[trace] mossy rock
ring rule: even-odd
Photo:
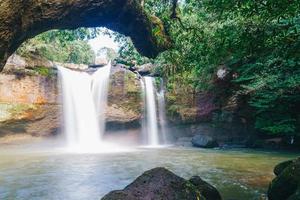
[[[160,200],[221,200],[221,197],[217,190],[212,186],[204,181],[199,177],[194,177],[190,180],[186,180],[176,175],[170,171],[164,168],[156,168],[145,172],[123,190],[113,191],[104,196],[101,200],[147,200],[151,199]]]
[[[285,161],[281,163],[279,163],[279,164],[275,166],[274,170],[274,174],[277,176],[281,174],[283,171],[285,169],[291,164],[293,163],[293,160],[287,160],[289,161]]]
[[[291,161],[287,161],[279,164],[275,167],[274,172],[277,176],[271,183],[268,190],[268,196],[269,200],[300,200],[300,158]]]
[[[119,69],[117,70],[111,74],[110,81],[110,87],[108,97],[108,104],[109,106],[116,105],[122,109],[123,110],[133,112],[137,114],[135,115],[140,115],[142,110],[141,105],[142,101],[141,88],[140,83],[136,75],[132,72],[128,70],[121,70]]]

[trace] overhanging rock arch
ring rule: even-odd
[[[139,0],[0,0],[0,71],[2,70],[8,57],[26,40],[33,37],[38,34],[51,29],[74,29],[80,27],[95,27],[104,26],[110,29],[131,37],[135,46],[140,53],[149,57],[154,57],[160,52],[168,48],[170,44],[168,38],[165,33],[163,26],[158,18],[147,15],[141,6]]]

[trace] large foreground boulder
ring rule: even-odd
[[[212,148],[217,147],[219,146],[216,140],[209,136],[205,135],[196,135],[192,138],[192,142],[193,146],[203,148]]]
[[[279,164],[275,167],[274,172],[277,176],[271,183],[268,190],[268,196],[269,200],[300,200],[300,158],[291,161],[287,161]]]
[[[178,176],[164,168],[156,168],[145,172],[140,176],[133,182],[122,190],[116,191],[112,191],[102,198],[102,200],[200,200],[221,200],[221,197],[218,191],[212,186],[204,181],[199,177],[195,176],[189,180],[186,180]]]

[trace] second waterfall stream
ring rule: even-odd
[[[165,128],[166,124],[165,113],[165,106],[164,91],[162,86],[159,91],[156,89],[155,78],[146,76],[142,82],[141,82],[144,95],[144,99],[145,111],[144,115],[145,119],[143,124],[143,128],[144,136],[146,137],[145,141],[147,146],[153,147],[157,147],[166,144]]]

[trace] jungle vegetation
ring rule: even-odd
[[[91,64],[94,60],[95,55],[91,47],[88,43],[88,39],[91,39],[97,36],[98,30],[96,29],[91,29],[81,28],[74,30],[56,30],[48,31],[37,36],[25,42],[17,51],[18,54],[24,57],[29,57],[34,54],[34,55],[38,55],[47,59],[53,61],[64,63],[87,64]]]
[[[173,43],[173,48],[163,53],[153,62],[161,68],[161,74],[168,79],[168,88],[172,89],[173,85],[180,83],[185,87],[198,91],[211,91],[215,93],[218,89],[214,83],[217,70],[225,66],[231,76],[231,86],[226,92],[232,95],[243,96],[247,104],[254,109],[254,113],[249,113],[254,120],[255,129],[267,134],[292,135],[299,134],[300,122],[300,1],[288,0],[260,0],[256,1],[248,0],[243,1],[229,0],[188,0],[182,1],[146,0],[144,5],[148,12],[161,18]],[[120,55],[125,59],[129,58],[143,61],[129,43],[123,43]]]
[[[230,77],[230,86],[223,95],[236,95],[246,99],[246,104],[255,111],[248,116],[253,119],[255,128],[265,134],[294,135],[299,134],[300,124],[300,1],[292,0],[225,0],[184,0],[180,1],[174,0],[142,0],[142,4],[149,15],[156,15],[161,19],[172,42],[172,48],[161,54],[158,58],[151,60],[138,54],[129,38],[123,36],[117,33],[113,33],[115,38],[120,44],[118,60],[128,64],[141,64],[152,61],[159,68],[159,72],[167,81],[167,87],[170,91],[176,84],[197,92],[218,92],[218,88],[215,83],[216,74],[220,67],[225,67]],[[18,50],[20,54],[26,54],[30,48],[34,47],[35,51],[49,59],[62,62],[89,63],[93,58],[93,53],[85,40],[96,36],[98,30],[84,29],[72,31],[52,31],[45,33],[26,43]]]

